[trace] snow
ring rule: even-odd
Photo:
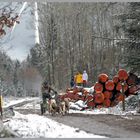
[[[6,98],[8,97],[3,97],[3,108],[6,108],[12,105],[13,105],[26,101],[30,101],[39,100],[39,98],[37,97],[30,97],[22,98],[10,97]]]
[[[17,112],[15,112],[15,116],[8,122],[7,121],[6,126],[10,128],[16,132],[17,134],[23,138],[39,138],[43,137],[48,138],[106,138],[103,136],[96,135],[88,133],[87,133],[77,128],[70,127],[52,120],[47,118],[43,116],[28,114],[30,115],[23,115]]]
[[[139,90],[138,95],[132,95],[128,97],[125,101],[126,106],[126,110],[124,111],[122,111],[122,102],[121,102],[117,105],[114,107],[105,108],[95,109],[86,109],[81,111],[81,109],[85,108],[86,107],[87,107],[85,103],[81,100],[78,101],[74,103],[72,102],[70,102],[70,112],[68,113],[75,113],[90,114],[105,114],[120,115],[140,115],[138,112],[137,114],[137,106],[136,106],[138,102],[139,99],[140,101],[140,92]],[[94,89],[94,87],[90,87],[92,88],[83,88],[86,90],[91,93],[93,93]]]
[[[86,109],[81,111],[81,109],[87,107],[87,106],[84,101],[80,100],[76,102],[70,102],[70,109],[69,113],[73,113],[90,114],[104,114],[121,115],[130,115],[128,114],[133,115],[131,114],[135,115],[139,115],[136,110],[130,110],[122,111],[122,103],[120,102],[117,106],[113,107],[106,108],[94,109]],[[30,97],[24,98],[16,98],[12,97],[10,98],[4,98],[4,103],[3,107],[5,108],[15,104],[20,103],[26,101],[32,101],[32,102],[25,105],[21,107],[16,107],[17,109],[21,108],[22,109],[32,109],[37,110],[35,109],[40,109],[40,103],[39,105],[40,99],[39,97],[32,97],[28,98]],[[126,101],[128,100],[127,98]]]
[[[87,106],[82,100],[80,100],[78,101],[74,103],[75,102],[70,102],[70,109],[69,113],[74,113],[89,114],[97,115],[98,114],[104,114],[119,115],[139,115],[136,110],[126,111],[122,111],[122,107],[119,105],[118,105],[114,107],[107,108],[93,109],[86,109],[82,111],[80,110],[84,107],[88,107]],[[39,109],[40,111],[40,104],[38,102],[39,100],[37,99],[35,100],[33,101],[35,102],[32,102],[22,106],[23,107],[16,107],[16,109],[32,109],[37,110]],[[13,103],[15,104],[20,102],[25,101],[24,99],[22,100],[13,101],[9,104],[13,104]],[[31,100],[27,98],[26,100]]]
[[[72,102],[70,102],[70,108],[74,108],[78,110],[79,108],[79,110],[83,108],[83,107],[87,107],[87,105],[83,102],[85,101],[79,100],[78,101],[74,103]]]
[[[94,91],[94,86],[93,86],[89,88],[83,88],[90,93],[93,93]]]
[[[47,116],[41,116],[36,114],[32,114],[24,115],[17,112],[15,112],[15,117],[14,115],[11,119],[10,117],[10,121],[5,123],[5,126],[8,127],[17,133],[20,137],[25,138],[105,138],[105,137],[88,133],[77,128],[71,127],[47,118]],[[133,118],[126,115],[138,115],[137,111],[136,110],[132,110],[122,111],[122,105],[120,102],[117,106],[108,108],[92,109],[86,109],[82,111],[80,111],[83,107],[87,107],[85,103],[81,100],[80,100],[76,102],[70,102],[70,109],[69,113],[76,113],[96,115],[99,114],[106,114],[119,115],[123,118],[128,120],[132,120]],[[34,109],[40,109],[39,100],[39,98],[26,98],[22,99],[19,99],[10,101],[6,103],[8,107],[9,106],[12,104],[13,104],[27,100],[34,100],[34,101],[23,106],[17,108]],[[133,96],[126,99],[126,101],[132,98]],[[48,112],[45,113],[48,114]],[[62,117],[67,117],[65,116],[64,116]]]
[[[81,100],[78,101],[74,103],[72,102],[70,102],[70,112],[68,113],[75,113],[90,114],[105,114],[120,115],[127,115],[129,114],[138,115],[137,111],[135,110],[130,110],[122,111],[122,103],[120,102],[117,106],[113,107],[105,108],[95,109],[97,108],[93,109],[86,109],[82,111],[80,110],[83,108],[87,107],[85,103]]]
[[[69,113],[75,113],[88,114],[93,114],[97,115],[98,114],[106,114],[119,115],[124,115],[126,114],[122,111],[121,110],[121,109],[113,107],[114,108],[108,108],[94,109],[87,109],[82,111],[78,110],[78,108],[79,107],[74,107],[77,108],[77,110],[73,110],[71,109]],[[82,109],[81,107],[80,109]]]
[[[113,107],[106,108],[94,109],[86,109],[82,111],[80,110],[85,107],[86,107],[86,106],[83,101],[79,100],[79,101],[74,103],[70,103],[70,108],[71,108],[69,112],[70,113],[74,113],[89,114],[94,114],[92,115],[96,114],[94,115],[100,114],[104,114],[119,115],[140,115],[136,110],[130,110],[122,111],[122,103],[120,102],[117,106]]]
[[[21,107],[16,107],[16,109],[32,109],[37,110],[35,109],[40,109],[40,104],[38,104],[38,100],[35,100],[31,103],[26,104]]]

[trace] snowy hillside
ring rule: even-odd
[[[1,41],[2,46],[9,56],[13,59],[19,59],[20,61],[24,60],[29,52],[30,48],[32,48],[35,44],[35,38],[34,21],[34,15],[32,13],[32,7],[27,2],[26,4],[22,2],[23,3],[16,2],[12,2],[11,8],[12,7],[16,7],[16,10],[14,12],[18,14],[21,12],[19,20],[20,20],[20,24],[16,24],[12,29],[7,29],[7,34]],[[6,5],[6,3],[1,3],[4,5]],[[21,10],[22,8],[22,12]],[[2,5],[1,6],[2,8]]]

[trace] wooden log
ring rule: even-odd
[[[91,108],[95,107],[95,103],[94,100],[93,95],[88,95],[87,97],[86,95],[85,101],[88,107],[93,107]]]
[[[95,103],[92,101],[88,102],[87,101],[87,106],[93,108],[95,107]]]
[[[73,90],[73,94],[77,94],[79,91],[79,90],[76,86]]]
[[[73,100],[75,100],[75,94],[71,93],[69,93],[68,92],[67,97]]]
[[[110,99],[105,99],[103,103],[104,106],[106,107],[110,107],[111,106],[111,102]]]
[[[89,101],[93,101],[94,97],[93,99],[93,95],[89,95],[85,97],[87,98],[85,100]]]
[[[104,94],[102,93],[95,93],[94,96],[94,101],[96,104],[100,104],[103,103],[104,99]]]
[[[123,101],[124,96],[123,95],[122,93],[118,92],[116,95],[116,99],[118,102]]]
[[[119,81],[119,79],[118,75],[115,75],[113,78],[114,85],[115,83],[116,85]]]
[[[108,75],[103,73],[98,76],[98,81],[102,83],[105,83],[108,79]]]
[[[126,70],[122,69],[120,69],[118,73],[119,80],[124,81],[128,79],[128,74]]]
[[[72,91],[67,91],[67,94],[73,94],[75,93],[71,90]]]
[[[116,87],[116,88],[117,91],[121,91],[122,89],[122,87],[121,82],[119,82]],[[128,88],[128,87],[127,83],[124,83],[124,93]]]
[[[134,74],[133,73],[129,73],[128,80],[127,78],[127,83],[129,86],[134,85],[136,85],[138,77]]]
[[[85,98],[86,97],[82,96],[78,98],[80,99],[78,100],[81,100],[85,102]]]
[[[138,87],[135,85],[134,85],[130,87],[129,88],[128,90],[129,94],[135,94],[136,92],[137,90],[138,92]]]
[[[100,109],[103,108],[103,104],[98,104],[100,105],[96,105],[96,108]]]
[[[85,96],[89,94],[89,92],[87,90],[83,89],[82,90],[83,95],[85,95]]]
[[[111,107],[112,107],[116,106],[119,102],[118,99],[116,99],[111,102]]]
[[[78,94],[74,94],[74,100],[77,100],[75,101],[79,100],[79,95]]]
[[[105,84],[106,91],[107,90],[112,91],[113,90],[115,86],[113,81],[112,80],[108,80]]]
[[[97,82],[96,82],[94,86],[94,89],[96,93],[101,93],[103,90],[103,85],[101,83]]]
[[[104,94],[104,98],[107,99],[111,99],[112,97],[112,92],[110,91],[104,91],[103,94]]]

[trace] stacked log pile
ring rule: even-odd
[[[134,74],[133,73],[129,73],[125,70],[124,69],[120,69],[118,72],[117,76],[116,74],[112,79],[109,79],[108,75],[104,73],[98,75],[98,81],[93,85],[94,91],[93,93],[88,92],[86,89],[82,88],[78,88],[76,87],[72,89],[68,88],[66,91],[66,93],[68,93],[63,96],[68,97],[73,101],[83,100],[87,105],[88,107],[92,108],[111,107],[115,106],[116,105],[121,101],[122,101],[124,97],[122,93],[122,83],[124,84],[124,88],[123,88],[125,96],[125,98],[126,98],[131,95],[135,95],[136,93],[140,88],[140,81],[138,77]]]

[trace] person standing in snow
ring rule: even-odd
[[[71,78],[70,85],[72,89],[75,85],[74,78],[74,77],[73,75]]]
[[[50,92],[52,89],[48,84],[48,82],[46,81],[44,82],[43,82],[41,90],[42,94],[43,103],[47,102],[46,101],[46,98],[50,99],[51,98],[50,93]]]
[[[86,87],[87,85],[88,77],[88,75],[85,69],[82,76],[83,82],[83,87]]]
[[[79,71],[75,76],[75,80],[76,86],[82,86],[83,80],[82,79],[82,75]]]
[[[45,113],[45,111],[48,107],[48,105],[46,101],[47,98],[49,101],[53,98],[55,97],[55,99],[58,95],[58,93],[49,85],[47,81],[46,81],[44,82],[43,83],[41,88],[42,96],[42,100],[43,102],[41,104],[41,114]]]

